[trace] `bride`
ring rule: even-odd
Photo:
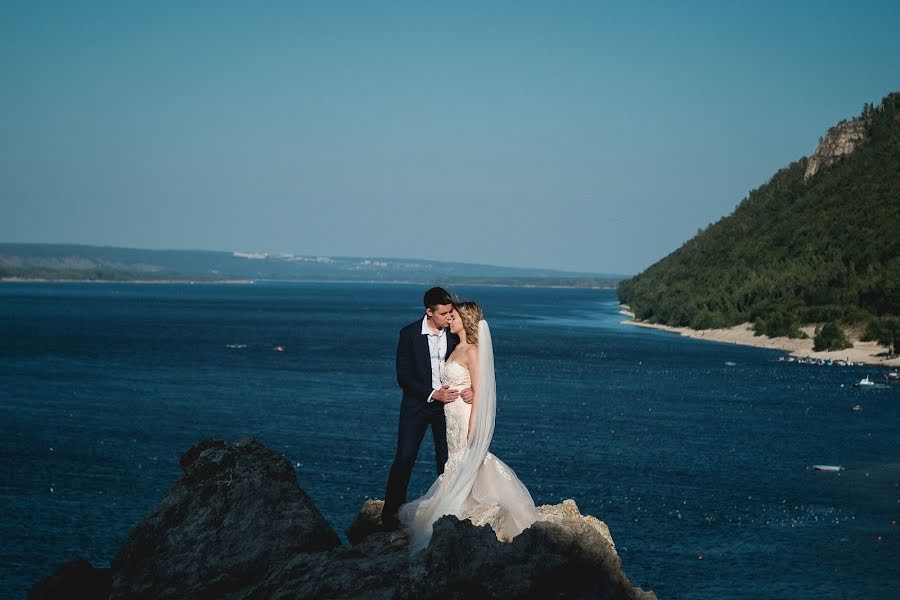
[[[471,387],[475,393],[473,404],[467,404],[460,398],[444,405],[449,456],[443,474],[437,478],[425,495],[402,506],[398,515],[402,525],[410,531],[410,550],[415,551],[426,547],[431,537],[433,523],[443,515],[454,515],[460,519],[469,519],[476,525],[490,524],[499,540],[509,541],[538,519],[532,496],[510,467],[488,451],[493,436],[496,405],[496,393],[492,345],[489,327],[479,306],[473,302],[454,303],[450,331],[459,336],[460,342],[446,362],[442,378],[453,389],[460,390]]]

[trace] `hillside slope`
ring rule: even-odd
[[[848,324],[864,324],[900,315],[900,93],[892,93],[878,106],[866,105],[858,118],[840,123],[830,130],[813,157],[801,159],[776,173],[770,181],[753,191],[736,208],[732,214],[709,226],[669,255],[618,286],[619,300],[629,305],[639,320],[698,329],[725,327],[754,321],[758,333],[773,335],[799,334],[799,325],[832,321]]]

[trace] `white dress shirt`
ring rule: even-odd
[[[421,334],[428,336],[428,342],[431,364],[432,382],[433,392],[427,397],[427,402],[433,402],[433,393],[442,387],[441,377],[444,365],[444,358],[446,354],[447,346],[447,336],[444,329],[440,329],[438,333],[435,333],[428,324],[428,316],[423,317]]]

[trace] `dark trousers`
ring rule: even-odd
[[[443,404],[437,401],[428,404],[410,397],[402,400],[399,423],[396,454],[389,475],[382,516],[384,521],[394,519],[401,505],[407,501],[407,490],[416,458],[426,430],[431,425],[435,449],[436,470],[438,475],[442,474],[448,457],[448,449],[446,435],[446,424],[443,409]]]

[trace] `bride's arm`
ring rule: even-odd
[[[468,426],[468,434],[471,435],[476,409],[479,374],[479,363],[478,348],[474,347],[469,351],[467,358],[471,381],[471,386],[474,396],[471,404],[471,408]]]

